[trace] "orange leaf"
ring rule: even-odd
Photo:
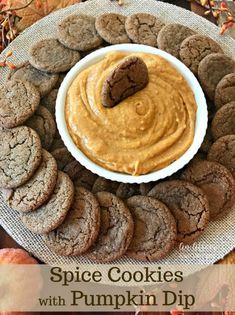
[[[21,31],[23,30],[34,23],[38,20],[54,11],[68,6],[80,2],[80,0],[59,0],[61,1],[55,0],[35,0],[30,6],[24,9],[20,10],[17,11],[17,15],[21,17],[22,18],[17,24],[18,29]],[[16,8],[25,6],[31,0],[7,0],[7,7],[12,8]]]

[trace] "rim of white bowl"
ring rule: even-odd
[[[202,143],[206,133],[208,118],[207,105],[204,93],[198,81],[192,72],[179,60],[166,52],[150,46],[135,44],[119,44],[101,48],[91,53],[79,61],[68,73],[60,86],[56,102],[56,117],[57,127],[64,143],[68,150],[76,160],[92,172],[107,179],[108,179],[125,183],[145,183],[162,179],[171,175],[184,167],[194,156],[198,151]],[[185,78],[193,92],[196,101],[197,107],[195,131],[194,139],[192,144],[189,148],[181,157],[171,164],[164,168],[147,174],[137,176],[111,171],[103,167],[98,165],[91,160],[76,146],[71,137],[68,130],[65,118],[65,102],[68,89],[73,81],[82,70],[104,58],[105,55],[112,51],[141,52],[159,55],[169,61]]]

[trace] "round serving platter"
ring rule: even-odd
[[[77,4],[58,11],[40,20],[17,37],[2,54],[3,55],[9,50],[14,52],[11,61],[18,65],[24,61],[28,60],[28,51],[32,44],[44,38],[51,38],[56,36],[56,25],[65,17],[71,14],[79,13],[97,16],[103,13],[112,12],[128,15],[139,12],[146,12],[160,17],[163,22],[168,23],[178,23],[183,24],[193,29],[198,33],[209,36],[218,42],[222,47],[225,53],[231,57],[235,57],[235,42],[230,36],[219,36],[219,30],[215,25],[191,12],[169,4],[154,0],[126,0],[125,5],[121,7],[115,2],[108,0],[91,0],[84,3]],[[235,247],[235,206],[226,217],[217,221],[211,222],[205,232],[198,241],[191,245],[181,246],[172,251],[170,255],[157,262],[159,264],[167,264],[210,265],[222,258]],[[30,232],[23,226],[17,212],[6,206],[0,193],[0,223],[10,236],[14,238],[16,242],[42,261],[49,264],[80,264],[82,263],[95,264],[83,256],[73,257],[65,257],[59,256],[50,251],[44,243],[41,237]],[[0,83],[4,83],[8,75],[8,70],[5,68],[0,70]],[[129,263],[140,264],[142,263],[125,257],[117,262],[122,264]]]

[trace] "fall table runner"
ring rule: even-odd
[[[226,53],[231,56],[235,56],[235,41],[228,36],[219,37],[219,31],[217,27],[203,18],[193,13],[169,4],[154,0],[126,0],[126,4],[120,7],[115,1],[105,0],[90,0],[83,3],[77,4],[55,12],[39,21],[19,35],[10,45],[4,53],[9,50],[13,51],[12,62],[18,64],[28,59],[28,48],[38,40],[55,36],[57,23],[70,14],[77,13],[89,14],[95,16],[107,12],[115,12],[127,15],[137,12],[145,12],[157,15],[166,23],[175,22],[183,24],[192,28],[201,34],[209,35],[220,43]],[[206,231],[198,241],[189,246],[176,248],[169,256],[158,262],[160,264],[199,264],[207,265],[212,264],[222,258],[234,248],[235,242],[235,207],[224,219],[210,223]],[[17,213],[5,205],[0,194],[0,223],[7,232],[23,247],[41,260],[49,264],[88,263],[93,263],[84,257],[61,257],[51,252],[46,246],[40,236],[38,236],[28,231],[22,224]],[[9,71],[5,68],[0,70],[0,84],[5,82]],[[121,263],[130,263],[135,260],[124,258],[118,261]]]

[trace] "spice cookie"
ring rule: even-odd
[[[99,202],[101,210],[101,220],[100,229],[98,237],[96,241],[87,252],[86,256],[91,259],[98,262],[109,262],[119,258],[124,255],[131,241],[133,234],[133,230],[134,226],[132,217],[128,209],[121,199],[120,199],[111,193],[107,192],[100,192],[96,195]]]
[[[36,87],[29,82],[25,82],[18,80],[11,80],[4,85],[0,86],[0,127],[7,128],[12,128],[18,126],[22,124],[30,117],[34,114],[39,105],[40,99],[40,95]]]
[[[112,181],[102,177],[98,177],[94,183],[93,187],[92,188],[92,192],[95,193],[102,192],[104,191],[109,192],[115,194],[118,187],[120,183],[116,182],[117,181]]]
[[[213,139],[211,130],[211,126],[209,124],[207,128],[206,134],[200,148],[200,152],[206,153],[207,154],[213,143]]]
[[[151,189],[153,188],[154,184],[153,182],[148,182],[150,183],[141,183],[140,185],[140,189],[139,187],[140,191],[140,194],[144,196],[146,196]]]
[[[1,154],[0,165],[0,188],[14,188],[18,187],[23,184],[30,179],[40,163],[42,154],[41,142],[39,137],[35,131],[25,126],[21,126],[9,130],[5,130],[0,132],[0,150]]]
[[[59,78],[54,88],[57,89],[59,89],[64,79],[67,74],[67,72],[61,72],[63,73],[59,73]]]
[[[190,244],[196,240],[203,232],[208,224],[210,215],[209,210],[209,206],[208,201],[206,196],[201,189],[190,183],[184,181],[178,180],[173,180],[171,181],[166,181],[156,185],[149,193],[148,196],[155,198],[167,205],[174,217],[176,221],[177,229],[177,241],[187,244]]]
[[[160,259],[168,254],[175,244],[177,232],[176,229],[176,223],[174,218],[169,209],[161,202],[151,197],[143,196],[133,196],[127,200],[127,205],[131,212],[134,222],[134,233],[132,241],[127,251],[127,255],[133,258],[148,261],[154,261]]]
[[[100,225],[100,208],[97,200],[93,194],[87,190],[81,187],[75,187],[75,191],[74,200],[72,205],[63,223],[58,228],[46,235],[44,235],[44,240],[47,245],[51,250],[60,255],[65,256],[74,256],[79,255],[88,250],[88,249],[95,241],[97,237],[99,231]]]
[[[66,147],[62,147],[64,148],[60,148],[56,149],[53,151],[51,153],[56,160],[57,161],[58,169],[62,171],[63,171],[66,165],[74,161],[74,159],[70,152],[68,151]]]
[[[223,54],[219,53],[214,53],[205,57],[199,64],[198,70],[198,74],[199,80],[205,93],[208,97],[210,100],[214,100],[216,87],[222,78],[228,74],[235,72],[235,64],[234,60]]]
[[[32,117],[26,121],[26,125],[30,127],[36,131],[41,139],[42,147],[48,150],[50,147],[53,141],[56,131],[56,125],[52,115],[45,107],[41,105]]]
[[[47,94],[54,88],[57,83],[59,78],[58,74],[51,74],[43,72],[35,68],[28,62],[26,62],[18,67],[10,73],[10,78],[13,79],[17,79],[23,81],[27,81],[31,83],[39,90],[41,97],[45,96]]]
[[[217,162],[225,166],[232,174],[235,179],[235,158],[234,160],[235,154],[235,135],[228,135],[218,139],[211,147],[209,151],[207,156],[208,160]]]
[[[64,46],[56,39],[44,39],[37,43],[32,46],[30,50],[30,56],[29,61],[32,66],[42,71],[53,73],[65,72],[74,66],[80,59],[80,55],[78,51],[72,50]]]
[[[234,204],[235,200],[235,181],[231,173],[222,165],[218,163],[209,161],[201,160],[196,160],[187,167],[183,172],[181,176],[181,179],[191,182],[199,187],[203,190],[207,197],[209,202],[209,206],[210,214],[211,219],[216,219],[222,216],[228,212]]]
[[[75,186],[79,186],[83,187],[88,190],[91,191],[93,186],[95,182],[98,177],[96,174],[94,174],[90,171],[84,168],[79,174],[78,178],[75,181]]]
[[[81,172],[85,169],[84,168],[78,161],[77,162],[74,158],[67,149],[68,148],[62,147],[64,148],[59,148],[51,152],[57,162],[59,170],[63,171],[64,172],[73,180],[75,180],[81,176]]]
[[[33,211],[39,207],[45,202],[46,202],[54,190],[57,178],[57,165],[55,160],[51,154],[43,149],[42,154],[42,160],[39,166],[33,176],[24,184],[17,188],[13,189],[8,189],[3,191],[3,195],[5,200],[10,207],[18,211],[27,212]]]
[[[223,53],[223,51],[221,47],[213,40],[209,37],[197,34],[189,37],[185,39],[182,43],[180,47],[180,58],[183,63],[196,75],[198,74],[198,68],[199,64],[203,58],[212,53]]]
[[[106,13],[101,15],[96,18],[95,26],[97,31],[102,38],[107,42],[111,44],[115,44],[128,43],[130,42],[130,39],[127,34],[125,29],[125,25],[126,17],[122,15],[114,13]]]
[[[207,98],[206,99],[207,105],[208,115],[208,119],[209,123],[211,122],[214,117],[215,113],[216,113],[216,109],[214,101],[212,101]]]
[[[42,98],[41,103],[44,106],[48,109],[53,116],[54,118],[55,116],[55,110],[56,102],[58,91],[58,89],[52,89],[50,93],[49,94]]]
[[[85,51],[93,49],[101,45],[103,41],[99,34],[97,32],[95,26],[95,18],[91,16],[85,15],[79,14],[81,15],[71,15],[64,19],[58,26],[58,39],[62,44],[71,49],[82,51]]]
[[[135,195],[139,195],[140,193],[140,185],[136,184],[120,183],[116,191],[116,196],[122,199],[127,199]]]
[[[228,74],[224,77],[221,80],[218,84],[215,91],[215,105],[217,109],[218,109],[224,105],[229,103],[231,102],[235,102],[235,73],[232,73]]]
[[[183,25],[177,24],[168,24],[161,29],[158,35],[157,40],[158,48],[164,50],[179,59],[180,47],[182,43],[186,38],[190,36],[195,35],[195,32],[187,27]]]
[[[221,107],[216,113],[213,120],[212,121],[211,129],[214,140],[226,135],[230,135],[235,134],[235,101]]]
[[[102,88],[101,97],[101,101],[104,106],[109,108],[114,106],[118,104],[123,100],[141,90],[149,83],[148,69],[145,63],[141,58],[134,56],[126,58],[115,67],[104,81]]]
[[[127,33],[129,37],[134,43],[143,44],[155,47],[157,47],[157,35],[164,25],[158,18],[150,14],[144,13],[137,13],[127,17],[125,24],[125,28]]]
[[[31,212],[21,214],[21,218],[23,223],[28,229],[34,233],[39,234],[49,233],[51,231],[55,229],[62,224],[71,206],[73,201],[74,191],[74,187],[72,182],[68,176],[64,173],[59,171],[54,191],[47,202],[42,205],[42,206]]]
[[[235,73],[230,73],[222,78],[220,82],[218,84],[216,88],[215,95],[215,104],[217,109],[218,109],[224,105],[233,101],[235,101]]]
[[[61,137],[57,128],[56,127],[56,131],[55,136],[52,143],[50,148],[50,152],[52,152],[56,150],[57,149],[61,148],[65,148],[64,142],[63,141]]]

